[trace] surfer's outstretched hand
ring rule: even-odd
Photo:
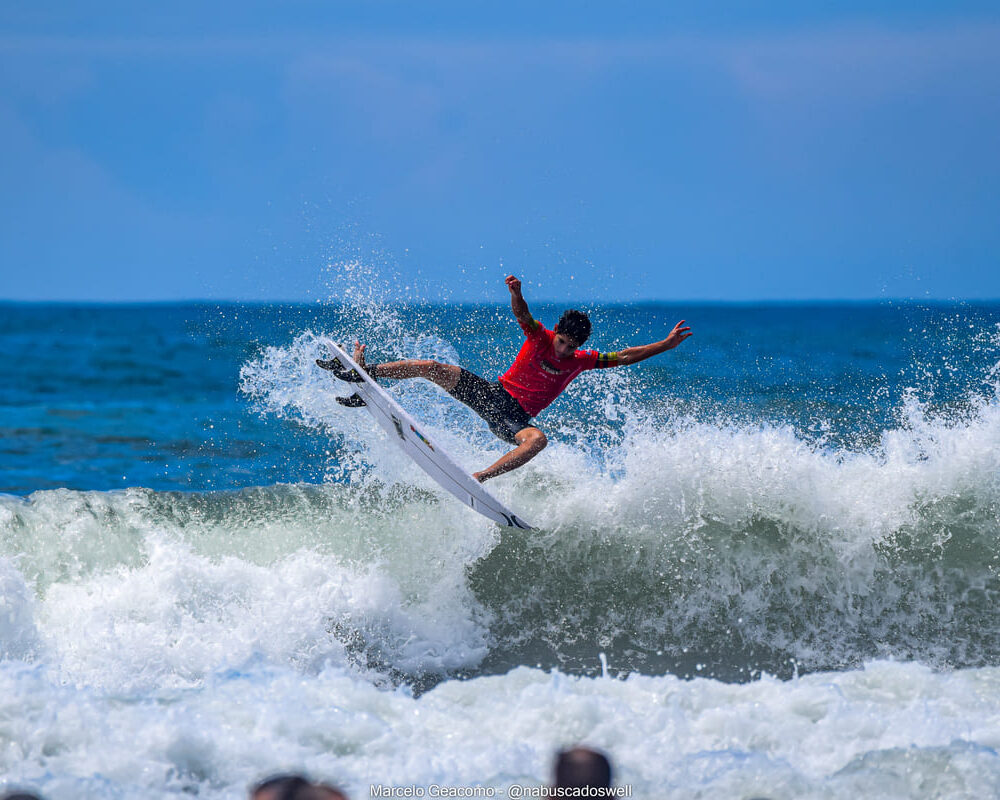
[[[666,339],[666,350],[672,349],[677,346],[683,341],[693,335],[691,331],[690,327],[683,327],[686,320],[681,320],[673,329]]]

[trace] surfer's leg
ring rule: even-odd
[[[432,381],[449,393],[455,386],[461,373],[461,367],[429,360],[408,359],[368,366],[365,360],[365,350],[367,346],[355,341],[354,359],[360,366],[364,367],[373,378],[382,378],[405,379],[419,377]]]
[[[530,425],[514,435],[518,446],[504,455],[489,467],[482,471],[473,473],[473,477],[481,482],[518,468],[534,458],[547,444],[547,438],[541,430]]]
[[[374,369],[375,377],[382,378],[405,379],[418,377],[427,379],[435,383],[445,390],[450,392],[457,383],[462,370],[459,366],[428,360],[408,359],[399,361],[378,364]]]

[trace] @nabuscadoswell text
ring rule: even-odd
[[[428,786],[392,786],[377,784],[372,784],[370,788],[370,797],[375,798],[507,798],[511,800],[521,800],[539,798],[632,798],[632,787],[628,784],[612,787],[559,787],[519,785],[515,784],[502,788],[479,786],[452,786],[432,784]]]

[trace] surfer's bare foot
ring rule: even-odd
[[[366,365],[364,353],[367,345],[361,345],[359,341],[355,341],[353,357],[356,363],[363,368],[366,368]]]
[[[367,364],[365,358],[365,351],[367,346],[355,341],[353,357],[356,363],[373,379],[377,379],[379,376],[378,374],[379,364]]]
[[[485,474],[486,471],[479,471],[481,472],[476,472],[471,475],[480,483],[483,483],[491,477]]]

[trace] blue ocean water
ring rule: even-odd
[[[412,356],[450,360],[492,379],[512,361],[522,338],[507,306],[361,304],[92,306],[0,304],[0,345],[8,360],[0,391],[0,770],[7,781],[35,785],[52,798],[86,795],[238,797],[261,772],[302,767],[367,797],[371,781],[504,787],[544,781],[553,748],[580,741],[607,749],[640,797],[976,797],[1000,795],[1000,399],[1000,304],[958,304],[582,305],[595,321],[591,347],[609,351],[662,338],[683,318],[696,334],[675,350],[633,367],[587,373],[537,419],[551,445],[528,466],[487,485],[539,530],[502,531],[443,493],[382,436],[363,410],[343,409],[333,399],[347,390],[314,365],[323,337],[367,342],[370,361]],[[505,449],[478,418],[424,381],[385,385],[469,471],[487,466]],[[551,327],[563,307],[531,303],[533,313]]]
[[[0,491],[23,495],[42,489],[108,490],[127,486],[198,491],[227,490],[280,483],[323,482],[328,443],[292,416],[278,422],[261,415],[240,389],[240,368],[267,347],[290,346],[304,330],[367,336],[375,359],[399,358],[417,350],[422,339],[447,344],[442,354],[491,379],[506,369],[521,343],[507,306],[426,306],[394,308],[388,327],[351,308],[320,305],[143,305],[131,306],[2,304],[0,310],[0,344],[8,355],[8,374],[0,389],[3,470]],[[587,346],[607,351],[663,337],[680,317],[694,325],[696,336],[680,349],[630,370],[627,397],[636,408],[670,406],[668,417],[691,413],[738,425],[792,425],[805,442],[864,449],[904,421],[904,398],[913,397],[932,409],[961,409],[992,392],[1000,310],[997,305],[870,304],[584,306],[594,317],[595,334]],[[537,423],[557,435],[565,427],[615,429],[587,392],[569,391]],[[535,314],[553,326],[562,308],[535,304]]]

